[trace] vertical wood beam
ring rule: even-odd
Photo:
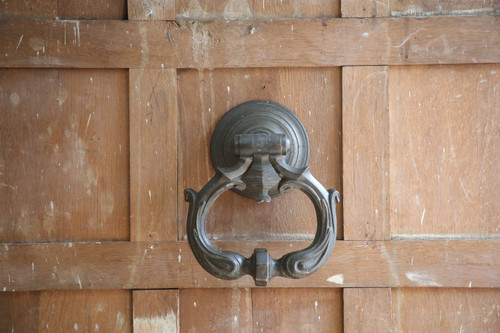
[[[175,20],[175,0],[128,0],[127,3],[129,20]]]
[[[133,292],[133,331],[136,333],[159,333],[163,332],[176,333],[180,332],[179,317],[179,290],[137,290]]]
[[[342,84],[343,88],[343,159],[344,181],[344,240],[390,240],[389,173],[389,133],[388,88],[389,73],[387,66],[368,66],[366,67],[344,67]]]
[[[177,240],[177,124],[177,74],[175,69],[164,70],[163,65],[161,70],[129,69],[130,119],[130,213],[131,218],[130,237],[131,241],[140,241]],[[127,0],[129,20],[175,20],[175,0]]]
[[[162,70],[130,69],[129,73],[130,91],[130,162],[131,194],[131,241],[138,241],[177,240],[177,194],[177,100],[176,69]]]
[[[346,288],[343,290],[344,300],[344,332],[393,332],[392,307],[392,293],[391,288]]]

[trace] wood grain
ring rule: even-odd
[[[180,289],[180,332],[252,332],[252,293],[251,289],[230,288],[232,289]]]
[[[345,209],[344,214],[345,225],[344,230],[344,240],[390,240],[390,185],[389,168],[390,164],[389,147],[389,130],[388,93],[389,71],[388,67],[368,67],[343,67],[342,72],[343,105],[342,124],[343,140],[344,204]]]
[[[133,296],[133,331],[136,333],[159,333],[164,332],[175,333],[179,332],[179,290],[136,290],[132,292]]]
[[[254,287],[253,279],[248,276],[232,281],[219,280],[205,272],[192,255],[187,242],[160,242],[156,243],[138,242],[17,244],[5,244],[0,247],[0,290],[10,291],[15,290],[21,291],[55,289],[110,289],[207,288]],[[416,286],[423,287],[500,287],[500,259],[497,254],[500,250],[500,241],[377,241],[368,244],[362,241],[338,241],[332,256],[320,270],[308,278],[296,280],[276,277],[270,282],[271,287],[398,287]],[[249,256],[256,247],[267,248],[275,258],[291,251],[304,247],[306,243],[260,242],[229,242],[215,244],[219,248],[235,251]]]
[[[128,20],[175,20],[175,14],[176,0],[127,0],[128,6]]]
[[[253,311],[253,318],[254,332],[343,332],[342,307],[342,289],[336,289],[306,288],[302,289],[260,288],[258,289],[252,289]]]
[[[40,292],[17,292],[15,293],[9,292],[0,294],[0,314],[1,312],[0,329],[1,332],[38,332],[39,310]]]
[[[498,301],[500,297],[500,289],[458,289],[414,288],[403,288],[392,291],[392,296],[394,327],[394,332],[492,332],[498,332],[500,328],[500,306]]]
[[[130,109],[130,140],[131,214],[131,240],[155,241],[160,240],[177,240],[177,129],[178,125],[177,104],[177,88],[176,71],[171,69],[161,70],[151,70],[131,69],[129,73]]]
[[[11,67],[161,68],[162,64],[166,68],[276,67],[314,67],[323,66],[428,64],[491,63],[500,62],[500,32],[499,16],[440,17],[420,19],[409,18],[339,19],[325,19],[299,20],[211,22],[207,23],[181,21],[177,22],[133,21],[58,21],[44,20],[34,21],[12,20],[0,21],[0,67]]]
[[[390,69],[389,82],[390,135],[391,231],[394,238],[499,238],[500,234],[499,178],[500,162],[500,140],[500,65],[470,65],[466,66],[442,66],[398,67]]]
[[[326,188],[335,188],[341,191],[341,145],[340,70],[335,68],[301,69],[224,69],[209,71],[197,71],[191,70],[179,71],[179,119],[180,123],[179,136],[179,220],[180,240],[186,237],[185,227],[187,219],[188,205],[184,200],[182,190],[189,187],[199,191],[214,174],[209,152],[212,133],[222,116],[234,106],[250,100],[265,99],[275,101],[284,105],[293,111],[303,123],[308,133],[311,149],[309,165],[312,173]],[[232,192],[226,192],[217,201],[209,215],[208,232],[212,238],[220,240],[283,240],[312,239],[316,230],[316,215],[313,205],[305,195],[298,191],[274,199],[269,203],[259,204],[255,201],[240,196]],[[342,236],[342,208],[337,206],[339,231],[337,235]]]
[[[119,70],[40,70],[29,69],[8,70],[0,71],[0,152],[0,237],[1,241],[88,240],[124,240],[129,238],[128,216],[128,137],[126,72]]]
[[[67,0],[30,0],[26,1],[12,0],[5,0],[0,2],[0,19],[92,19],[115,20],[125,19],[127,10],[126,5],[126,0],[95,0],[91,1]]]
[[[344,314],[344,328],[346,332],[394,332],[393,327],[393,323],[392,312],[393,308],[392,303],[392,288],[343,288]]]
[[[52,332],[56,331],[71,332],[75,331],[92,332],[131,332],[131,299],[129,291],[121,290],[102,290],[98,291],[84,290],[76,291],[56,291],[0,293],[0,307],[1,311],[0,330],[4,332]]]
[[[276,19],[291,18],[338,17],[340,10],[340,0],[324,1],[288,0],[269,0],[265,1],[243,0],[227,0],[217,1],[195,0],[176,0],[176,18],[184,20],[209,21],[218,20]]]
[[[424,0],[401,0],[397,1],[383,0],[379,1],[369,0],[359,0],[355,1],[341,1],[342,17],[384,17],[419,16],[423,17],[434,16],[453,15],[457,16],[462,15],[498,15],[500,8],[500,4],[494,0],[477,1],[457,0],[437,0],[432,1]]]

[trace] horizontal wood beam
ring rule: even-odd
[[[0,22],[0,67],[61,67],[84,68],[220,68],[243,67],[303,67],[361,65],[451,64],[464,63],[500,63],[500,16],[484,16],[462,17],[396,18],[358,18],[298,20],[210,22],[165,21],[157,22],[140,21],[68,20],[4,20]]]
[[[249,276],[233,281],[219,280],[204,271],[192,255],[187,242],[160,242],[137,242],[0,244],[0,291],[17,291],[59,289],[143,289],[170,288],[251,287],[255,285]],[[296,280],[275,278],[270,282],[271,287],[480,287],[500,287],[500,241],[377,241],[369,243],[361,241],[338,241],[330,260],[317,272],[308,278]],[[266,247],[274,257],[306,246],[306,243],[271,242],[265,243],[249,242],[216,243],[219,248],[236,251],[248,256],[258,247]]]

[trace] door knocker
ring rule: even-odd
[[[216,174],[198,193],[191,189],[185,189],[185,198],[189,203],[187,229],[189,244],[196,258],[202,267],[211,274],[222,279],[232,280],[248,274],[253,277],[257,286],[264,286],[275,276],[279,276],[297,279],[312,275],[327,261],[334,247],[337,229],[335,204],[339,202],[339,193],[335,190],[326,190],[311,174],[307,165],[309,158],[309,140],[304,127],[296,115],[284,106],[268,101],[251,101],[239,105],[232,109],[223,117],[214,130],[211,143],[211,158]],[[272,198],[286,193],[296,188],[304,192],[314,205],[317,217],[317,229],[313,242],[307,248],[289,253],[278,259],[273,259],[266,249],[257,248],[251,257],[247,258],[236,252],[219,250],[210,243],[206,231],[207,215],[219,195],[230,189],[243,196],[262,202],[269,202]]]

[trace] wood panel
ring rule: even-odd
[[[389,83],[390,135],[391,231],[394,238],[416,237],[443,238],[500,238],[499,174],[500,166],[500,146],[494,143],[500,142],[500,65],[471,65],[467,66],[431,66],[391,68]]]
[[[207,288],[254,287],[253,279],[248,276],[232,281],[219,280],[205,272],[192,255],[187,242],[160,242],[156,243],[140,242],[19,244],[4,244],[0,249],[0,290],[9,291],[16,290],[21,291],[55,289],[104,289]],[[363,241],[338,241],[332,256],[321,269],[310,277],[296,280],[276,277],[270,282],[271,287],[393,287],[417,286],[422,287],[500,287],[499,259],[500,241],[376,241],[369,244]],[[256,248],[267,248],[274,258],[303,247],[306,243],[260,242],[230,242],[214,244],[218,248],[235,251],[248,256]]]
[[[440,17],[421,19],[405,18],[287,20],[264,21],[212,22],[206,23],[181,21],[177,22],[122,21],[57,21],[45,20],[33,21],[11,20],[0,21],[0,67],[39,67],[144,68],[192,68],[241,67],[316,67],[320,66],[425,64],[488,63],[500,62],[500,31],[499,16],[486,16]]]
[[[175,20],[175,14],[176,0],[128,0],[128,16],[129,20]]]
[[[259,288],[252,290],[253,308],[253,320],[254,332],[343,332],[342,303],[342,293],[341,289],[306,288],[302,289]]]
[[[0,314],[1,312],[0,329],[1,332],[34,332],[38,331],[40,292],[14,292],[0,293]]]
[[[130,142],[131,148],[130,155],[131,197],[131,240],[155,241],[160,240],[177,240],[177,129],[178,125],[177,114],[177,84],[176,71],[171,69],[159,70],[137,70],[131,69],[129,73],[130,77]]]
[[[335,68],[319,68],[315,69],[226,69],[209,71],[179,70],[179,111],[180,117],[179,150],[179,221],[180,239],[185,238],[185,227],[187,219],[188,205],[184,200],[182,190],[190,186],[198,192],[214,174],[210,158],[210,140],[216,125],[225,113],[238,104],[251,100],[262,99],[272,100],[287,106],[301,119],[308,133],[311,147],[310,165],[312,174],[327,188],[335,188],[341,191],[341,149],[340,70]],[[316,217],[313,205],[305,195],[298,191],[274,199],[269,203],[260,204],[231,192],[224,193],[218,200],[209,215],[208,232],[215,239],[277,240],[312,239],[316,230]],[[338,207],[339,236],[342,236],[342,208]]]
[[[390,186],[389,168],[390,164],[389,153],[389,130],[388,93],[389,71],[388,67],[382,66],[365,67],[346,67],[342,68],[343,109],[342,113],[344,193],[345,221],[344,234],[344,240],[377,240],[390,239],[390,208],[389,204]]]
[[[224,20],[272,19],[294,18],[335,17],[339,16],[340,0],[319,1],[291,0],[267,0],[263,1],[245,0],[228,0],[218,1],[196,0],[176,0],[176,19],[203,21]]]
[[[252,293],[251,289],[245,289],[234,288],[230,289],[180,289],[180,332],[252,332]]]
[[[79,291],[53,291],[4,293],[0,294],[0,307],[2,315],[0,322],[0,331],[5,332],[48,332],[59,331],[68,332],[73,331],[96,332],[131,332],[131,299],[129,291],[119,290]]]
[[[495,0],[474,1],[464,0],[403,0],[396,1],[384,0],[378,1],[370,0],[359,0],[355,1],[341,1],[342,17],[386,17],[390,16],[394,17],[407,16],[421,16],[425,17],[430,16],[457,15],[498,15],[500,8],[499,2]]]
[[[133,331],[136,333],[156,333],[158,332],[179,333],[179,290],[135,290],[133,293]]]
[[[125,19],[127,10],[126,7],[126,0],[101,0],[87,1],[83,2],[78,0],[31,0],[27,1],[11,0],[5,0],[0,2],[0,19],[96,19],[103,19],[105,20],[118,19],[116,20]]]
[[[356,332],[360,333],[367,332],[394,332],[393,328],[392,305],[392,288],[343,288],[344,314],[344,326],[345,332]]]
[[[0,227],[0,240],[6,241],[83,240],[128,240],[128,172],[127,77],[126,72],[117,70],[4,70],[0,71],[0,129]]]
[[[500,307],[499,303],[500,295],[500,289],[454,289],[405,288],[393,290],[392,299],[394,318],[394,331],[403,332],[498,332],[500,328]]]

